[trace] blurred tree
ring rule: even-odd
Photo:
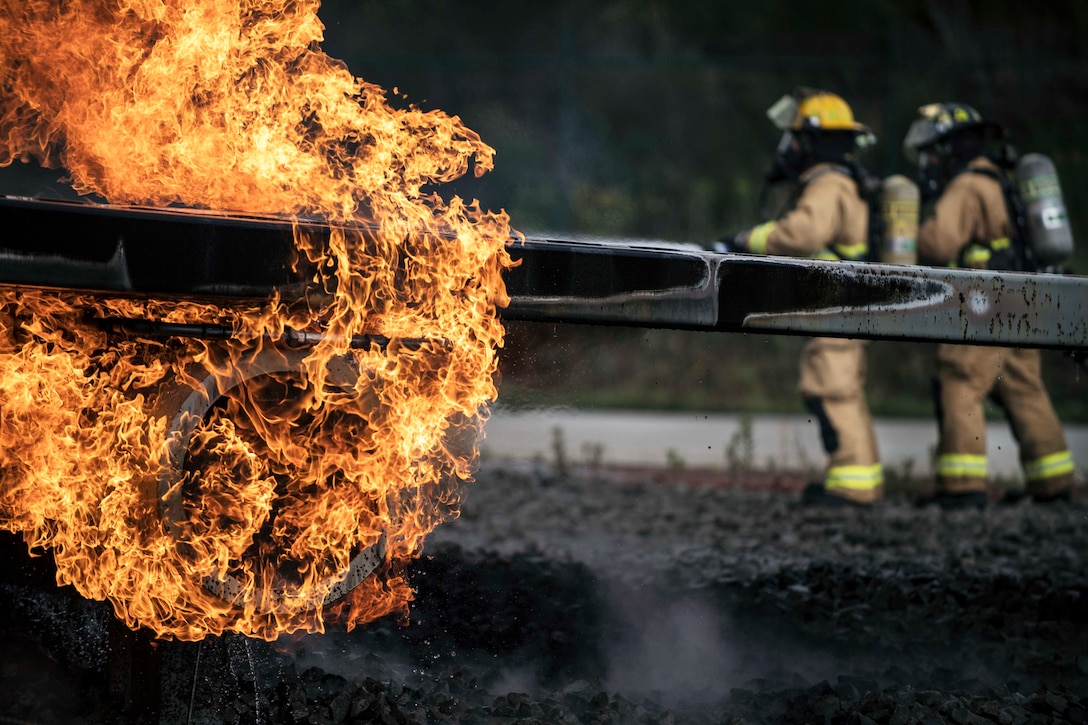
[[[700,242],[755,222],[762,175],[777,136],[764,111],[781,94],[800,84],[826,87],[843,95],[881,141],[863,160],[878,174],[909,173],[900,151],[901,138],[922,103],[960,99],[1008,126],[1020,148],[1048,153],[1059,168],[1075,230],[1088,228],[1088,92],[1088,5],[1074,0],[1029,4],[1004,0],[844,0],[833,5],[769,0],[756,4],[635,0],[517,6],[487,1],[464,7],[407,0],[376,6],[326,1],[322,16],[331,18],[327,48],[367,79],[404,90],[412,101],[459,114],[497,149],[497,169],[481,180],[466,180],[445,190],[509,210],[517,227],[533,235],[643,237]],[[557,397],[560,401],[602,405],[657,405],[747,410],[800,409],[792,387],[772,382],[793,379],[798,339],[572,327],[541,330],[512,324],[504,357],[506,399]],[[879,342],[870,346],[872,406],[879,414],[928,414],[931,346]],[[1054,397],[1066,417],[1088,417],[1084,384],[1072,363],[1058,354],[1047,354],[1046,363]],[[1087,242],[1078,246],[1074,268],[1088,272]]]
[[[587,4],[570,1],[519,6],[487,0],[471,6],[403,0],[379,4],[327,0],[320,12],[328,26],[325,48],[364,78],[405,93],[406,101],[459,114],[498,150],[496,171],[482,179],[466,179],[442,191],[480,198],[488,206],[508,209],[519,228],[532,233],[638,236],[700,241],[754,220],[761,176],[777,136],[763,112],[782,93],[799,84],[823,86],[842,94],[882,140],[865,162],[882,175],[904,170],[899,141],[919,105],[942,98],[967,101],[1008,126],[1022,147],[1050,153],[1059,165],[1077,228],[1088,215],[1078,190],[1088,182],[1081,150],[1088,140],[1085,126],[1088,6],[1071,0],[1032,5],[1010,2],[928,2],[924,0],[845,0],[832,6],[781,0],[753,4],[616,0]],[[1088,259],[1088,249],[1080,249],[1078,263]]]

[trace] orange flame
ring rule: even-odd
[[[126,623],[185,640],[230,631],[271,639],[284,632],[319,631],[333,614],[351,626],[391,613],[404,614],[412,594],[401,573],[433,527],[457,514],[462,482],[470,479],[503,335],[495,308],[507,303],[501,272],[508,267],[509,218],[455,197],[447,202],[429,187],[491,168],[494,151],[454,115],[390,106],[383,90],[359,79],[319,49],[323,31],[314,0],[0,0],[0,165],[29,160],[66,169],[75,190],[119,204],[167,205],[327,219],[335,226],[330,238],[317,241],[297,231],[299,251],[319,268],[320,305],[277,299],[253,309],[6,288],[0,294],[0,526],[21,533],[32,550],[51,549],[61,584],[72,584],[86,597],[109,600]],[[118,316],[188,324],[218,324],[235,332],[230,342],[118,335],[88,320]],[[299,350],[283,343],[289,330],[314,332],[316,343]],[[382,561],[383,578],[360,576],[363,557]],[[379,335],[389,344],[351,345],[362,335]]]

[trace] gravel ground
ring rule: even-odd
[[[503,463],[484,466],[469,490],[462,517],[436,530],[411,574],[417,593],[408,627],[384,621],[350,633],[284,638],[273,644],[226,637],[197,644],[161,643],[162,722],[435,723],[868,723],[1088,722],[1088,506],[1083,502],[1037,505],[1028,501],[976,511],[921,510],[895,495],[869,511],[803,509],[796,491],[693,485],[674,471],[667,486],[650,475],[607,476],[607,471],[558,473],[542,464]],[[109,650],[109,609],[45,586],[42,575],[24,567],[0,587],[0,634],[8,643],[0,660],[0,722],[122,722],[135,717],[116,713],[104,669]]]

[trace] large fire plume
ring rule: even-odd
[[[503,334],[495,309],[507,302],[502,278],[511,231],[507,215],[436,193],[435,185],[492,167],[493,151],[456,116],[391,102],[383,89],[360,80],[319,48],[324,32],[313,0],[0,0],[0,165],[23,161],[65,169],[75,190],[117,205],[170,206],[327,221],[333,233],[318,240],[296,228],[296,243],[317,294],[244,307],[28,289],[0,291],[0,527],[22,534],[32,551],[54,556],[59,580],[90,598],[109,600],[120,618],[162,636],[190,639],[231,631],[269,639],[292,631],[320,631],[331,615],[351,626],[406,609],[412,593],[402,573],[434,526],[457,514],[462,482],[470,479]],[[119,318],[225,327],[233,332],[228,341],[121,334],[98,321]],[[362,555],[381,559],[382,575],[344,582]],[[300,331],[308,336],[304,347],[283,344]]]

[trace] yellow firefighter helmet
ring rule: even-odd
[[[860,135],[873,136],[869,127],[856,121],[851,107],[839,95],[823,90],[802,88],[782,97],[767,111],[767,115],[775,126],[782,130],[803,131],[811,130],[842,131],[850,131]]]

